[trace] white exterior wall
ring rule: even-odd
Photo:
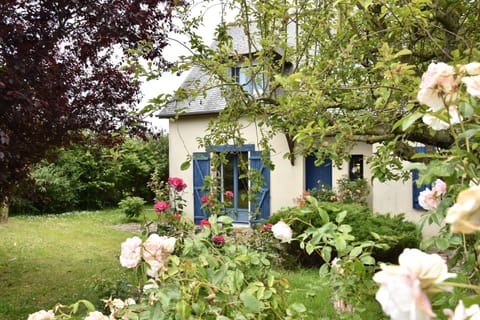
[[[191,155],[195,152],[204,152],[198,147],[197,138],[206,134],[209,116],[186,117],[176,121],[170,121],[169,130],[169,145],[170,177],[181,177],[188,186],[184,193],[184,198],[188,201],[185,211],[193,220],[193,172],[192,167],[185,171],[180,170],[180,165]],[[289,159],[282,158],[288,149],[285,136],[277,135],[270,144],[277,153],[269,155],[276,168],[270,173],[270,201],[271,215],[283,207],[296,205],[296,198],[300,197],[305,189],[305,160],[300,156],[296,156],[293,167]],[[371,144],[361,143],[352,148],[351,154],[362,154],[364,163],[364,177],[370,184],[370,193],[368,199],[368,203],[375,213],[389,213],[394,214],[405,213],[408,220],[415,222],[419,220],[422,211],[413,209],[412,202],[412,181],[393,181],[382,183],[375,179],[371,185],[371,171],[367,163],[368,158],[372,155],[374,148]],[[258,133],[255,126],[251,125],[243,133],[246,140],[245,144],[255,144],[255,150],[260,150],[257,144]],[[341,168],[333,167],[332,174],[332,187],[336,189],[336,181],[344,176],[348,176],[348,162],[344,162]],[[435,233],[438,228],[427,228],[423,234],[429,235]]]
[[[191,155],[195,152],[204,152],[198,147],[197,139],[205,134],[210,117],[206,116],[200,117],[190,117],[175,121],[171,121],[169,125],[169,150],[170,176],[182,178],[188,186],[184,192],[184,196],[188,203],[185,209],[187,216],[193,218],[193,170],[191,167],[185,171],[180,170],[180,165]],[[295,204],[295,198],[301,195],[304,185],[304,165],[302,159],[296,159],[295,166],[291,166],[290,160],[283,158],[287,145],[285,137],[281,135],[275,137],[271,143],[273,149],[278,152],[270,155],[271,160],[275,167],[270,176],[270,208],[272,213],[283,207],[291,206]],[[257,138],[260,134],[255,131],[255,126],[251,125],[243,133],[245,140],[245,144],[255,144],[255,150],[260,150],[257,143]]]

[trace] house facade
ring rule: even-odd
[[[198,222],[207,215],[202,209],[202,197],[206,194],[203,187],[205,181],[211,174],[221,175],[222,187],[235,192],[232,207],[238,214],[234,218],[237,223],[248,225],[252,220],[251,212],[258,212],[257,218],[267,218],[282,208],[296,205],[296,199],[302,195],[304,191],[318,186],[318,180],[335,190],[337,180],[346,177],[361,177],[370,183],[369,205],[375,213],[405,214],[408,220],[419,221],[422,211],[416,200],[420,191],[414,183],[414,177],[408,181],[394,181],[382,183],[373,179],[367,160],[375,151],[376,145],[358,142],[350,151],[351,159],[338,168],[327,160],[320,166],[315,165],[315,158],[311,156],[307,157],[297,156],[294,163],[283,156],[290,151],[284,134],[275,135],[269,143],[275,152],[267,155],[273,165],[274,171],[262,163],[262,150],[259,144],[260,128],[247,122],[241,124],[241,132],[245,142],[241,146],[230,144],[212,146],[205,149],[199,146],[198,139],[208,133],[209,122],[225,108],[226,102],[218,88],[212,87],[204,96],[197,96],[174,103],[160,112],[160,118],[167,118],[171,120],[169,124],[169,150],[170,176],[182,178],[188,186],[184,194],[187,204],[185,208],[186,215]],[[257,168],[262,175],[265,182],[255,199],[244,198],[251,182],[244,177],[240,163],[246,163],[249,168]],[[205,85],[206,80],[199,68],[193,68],[183,85],[187,87],[193,84],[197,86]],[[228,167],[218,168],[211,163],[213,154],[228,151]],[[239,81],[243,81],[238,68],[233,68],[232,73]],[[186,170],[181,170],[181,164],[190,158],[191,166]],[[237,41],[237,52],[242,52],[241,41]],[[426,229],[427,234],[434,232]]]

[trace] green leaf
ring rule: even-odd
[[[355,247],[350,251],[349,256],[353,258],[356,257],[358,257],[362,252],[362,248],[360,246],[356,246],[358,247]]]
[[[362,256],[360,259],[361,262],[365,265],[375,265],[375,259],[373,257],[369,256]]]
[[[325,224],[329,222],[330,221],[328,213],[324,209],[320,208],[319,207],[318,212],[321,218],[323,223]]]
[[[183,162],[180,167],[181,170],[184,171],[189,169],[190,168],[190,164],[191,164],[190,160],[186,160],[188,161]]]
[[[423,113],[417,111],[412,114],[400,120],[393,125],[392,130],[393,131],[400,127],[402,131],[405,131],[412,125],[421,117],[423,116]]]
[[[314,250],[315,250],[315,246],[313,245],[309,242],[306,244],[306,248],[305,249],[308,255],[311,255]]]
[[[258,313],[260,312],[263,305],[256,297],[246,292],[242,292],[240,295],[240,298],[245,308],[248,313]]]
[[[330,246],[326,246],[322,248],[321,252],[321,256],[326,262],[330,262],[331,258],[331,256],[332,248]]]
[[[449,248],[449,243],[448,239],[442,238],[441,239],[440,237],[435,239],[435,243],[436,247],[440,250],[445,250]]]
[[[395,54],[395,58],[402,56],[409,55],[413,54],[412,53],[409,49],[403,49],[401,50]]]
[[[287,315],[293,316],[296,315],[304,313],[307,311],[306,307],[301,303],[294,303],[290,305],[287,310]]]
[[[234,219],[228,216],[220,216],[217,221],[225,225],[231,225],[233,223]]]
[[[335,219],[338,224],[341,224],[346,216],[347,215],[347,211],[345,210],[337,214],[336,218]]]
[[[334,241],[335,247],[339,253],[344,252],[346,249],[346,245],[347,247],[346,241],[342,238],[338,237],[334,239]]]

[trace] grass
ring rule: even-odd
[[[5,320],[27,319],[28,314],[43,309],[51,309],[57,301],[68,305],[82,298],[93,300],[97,298],[92,288],[99,279],[107,278],[113,280],[123,278],[125,272],[118,262],[120,245],[131,233],[113,229],[111,225],[123,222],[123,216],[114,210],[95,212],[83,212],[52,216],[29,216],[11,217],[7,225],[0,225],[0,233],[2,237],[0,244],[0,310],[0,319]]]
[[[51,309],[58,302],[68,305],[82,299],[86,299],[96,303],[99,308],[102,304],[99,300],[98,291],[94,290],[95,285],[110,284],[128,277],[125,269],[120,266],[118,258],[120,251],[120,243],[132,236],[132,232],[116,230],[113,226],[126,222],[125,215],[118,210],[105,210],[94,212],[79,212],[60,215],[11,217],[8,224],[0,226],[0,233],[2,237],[0,244],[0,305],[0,320],[26,320],[29,314],[42,309]],[[286,298],[289,303],[302,302],[310,313],[308,319],[340,319],[330,302],[331,290],[323,284],[317,269],[302,269],[297,271],[286,271],[285,275],[292,286]],[[363,319],[382,319],[377,304],[368,308],[374,311]],[[346,319],[361,319],[357,315],[352,314],[340,317]],[[154,213],[149,211],[148,216]]]

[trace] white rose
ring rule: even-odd
[[[169,253],[173,253],[175,248],[176,238],[163,236],[162,238],[161,236],[162,246],[162,250],[165,252]]]
[[[446,279],[457,275],[449,273],[446,263],[438,254],[428,254],[416,249],[405,249],[399,257],[399,265],[389,266],[382,263],[381,270],[374,275],[373,280],[381,285],[375,297],[380,303],[384,312],[390,316],[392,320],[415,319],[429,319],[436,316],[432,310],[430,301],[426,293],[430,290],[435,291],[439,289],[447,289],[440,284]]]
[[[52,310],[44,311],[46,310],[41,310],[39,311],[29,315],[28,320],[54,320],[55,318],[55,316]]]
[[[469,307],[470,308],[465,308],[463,301],[460,300],[454,312],[453,311],[449,309],[445,309],[444,314],[449,317],[447,318],[450,320],[480,320],[480,308],[478,304],[475,304]]]
[[[480,98],[480,74],[476,76],[464,77],[462,78],[462,82],[466,84],[467,88],[467,92],[471,95],[475,97]]]
[[[474,186],[462,191],[458,195],[456,203],[448,209],[445,222],[451,224],[451,231],[454,233],[472,233],[475,231],[480,230],[480,186]]]
[[[473,62],[468,64],[464,66],[463,67],[463,68],[467,74],[472,75],[479,75],[480,73],[480,63],[478,62]]]
[[[291,240],[292,236],[292,230],[289,225],[282,221],[280,221],[273,225],[271,229],[275,238],[283,241],[287,241]]]

